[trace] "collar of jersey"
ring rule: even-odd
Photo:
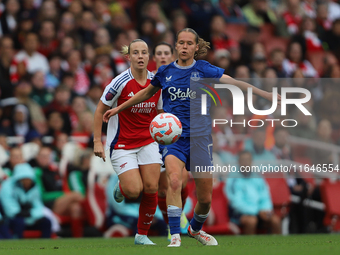
[[[188,69],[194,66],[196,62],[196,60],[194,59],[192,64],[188,66],[181,66],[177,64],[177,60],[173,62],[175,63],[174,64],[177,68],[182,69]]]

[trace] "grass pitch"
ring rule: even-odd
[[[64,239],[42,240],[37,239],[15,240],[0,240],[0,253],[5,255],[10,254],[20,255],[59,254],[85,255],[89,254],[102,255],[134,254],[143,255],[191,254],[198,255],[218,255],[216,254],[241,255],[249,254],[252,255],[262,255],[273,254],[278,255],[282,254],[297,255],[309,255],[316,254],[320,255],[335,254],[340,254],[340,235],[332,235],[326,234],[322,235],[301,235],[279,236],[260,235],[258,236],[216,236],[220,245],[213,247],[203,246],[193,239],[183,236],[182,239],[182,246],[178,248],[166,248],[169,243],[165,237],[151,237],[150,239],[156,243],[156,246],[138,246],[133,244],[134,238],[119,238],[109,239],[99,238],[93,239],[89,238],[77,239]]]

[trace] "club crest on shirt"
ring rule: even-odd
[[[191,78],[190,79],[194,81],[196,81],[200,80],[199,72],[192,72],[191,74]]]
[[[117,93],[117,91],[116,91],[112,88],[111,87],[105,96],[105,99],[108,101],[112,100],[113,98]]]

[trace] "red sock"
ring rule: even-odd
[[[158,205],[162,213],[164,221],[166,222],[167,225],[168,223],[167,209],[166,198],[167,197],[158,197]]]
[[[75,237],[82,237],[83,235],[83,223],[81,219],[77,218],[73,218],[71,221],[71,228],[72,236]]]
[[[182,208],[183,210],[186,201],[186,197],[187,198],[189,193],[189,189],[188,189],[187,185],[183,188],[182,189],[181,194],[182,204]]]
[[[121,188],[121,183],[119,183],[119,188],[121,193],[125,198],[130,199],[123,191],[122,186]]]
[[[143,235],[147,235],[148,231],[150,228],[152,221],[153,220],[157,205],[158,192],[157,192],[153,194],[144,193],[143,191],[143,193],[139,209],[139,216],[137,225],[138,233],[138,234]]]

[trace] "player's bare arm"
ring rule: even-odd
[[[270,101],[272,101],[272,93],[260,89],[248,83],[243,81],[237,80],[227,75],[223,74],[219,81],[222,83],[235,85],[236,86],[240,88],[241,90],[246,91],[249,87],[252,88],[254,94],[256,94]],[[282,101],[281,100],[281,96],[279,94],[278,96],[278,102]]]
[[[108,110],[111,108],[100,101],[99,100],[94,116],[94,136],[93,140],[94,144],[94,154],[97,156],[101,158],[105,161],[105,153],[101,139],[102,121],[103,114]]]
[[[149,86],[135,94],[133,97],[122,104],[105,112],[103,117],[103,121],[107,123],[111,117],[117,114],[125,109],[142,102],[152,97],[160,88],[152,85],[149,85]]]

